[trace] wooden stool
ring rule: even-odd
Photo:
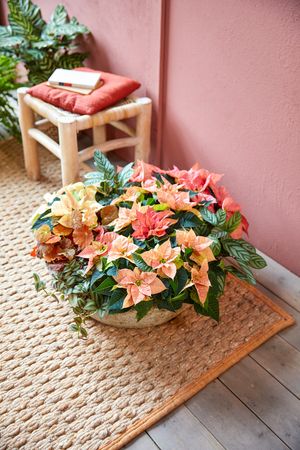
[[[92,158],[95,150],[99,148],[102,152],[106,152],[125,147],[135,147],[135,160],[139,159],[148,162],[150,150],[150,136],[152,101],[148,98],[141,98],[129,97],[115,105],[92,115],[86,115],[74,114],[51,105],[27,93],[28,88],[18,88],[19,117],[23,143],[25,165],[28,177],[34,180],[40,179],[40,168],[37,141],[61,160],[62,184],[66,185],[77,181],[79,177],[79,165],[85,161]],[[93,128],[93,145],[78,152],[77,134],[80,130],[84,130]],[[130,136],[106,141],[106,124],[109,124]],[[59,144],[40,130],[50,122],[58,128]],[[136,117],[136,126],[135,130],[121,120]],[[43,118],[36,121],[36,113]]]

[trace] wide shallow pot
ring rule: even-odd
[[[161,310],[157,308],[153,308],[149,311],[147,315],[139,321],[136,320],[136,310],[130,310],[126,312],[107,315],[101,319],[97,314],[91,316],[96,320],[106,325],[121,328],[140,328],[151,327],[161,325],[171,320],[180,314],[185,310],[188,305],[183,305],[177,312],[173,312],[166,310]]]

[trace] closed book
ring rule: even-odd
[[[62,69],[56,69],[48,80],[48,84],[55,86],[80,88],[81,89],[95,89],[99,83],[101,79],[101,73],[97,72],[89,72],[72,70]]]
[[[95,89],[86,89],[75,87],[71,86],[73,87],[59,85],[55,85],[51,84],[48,82],[47,84],[51,87],[57,89],[61,89],[76,93],[82,94],[83,95],[87,95],[91,93],[96,89],[100,88],[104,83],[104,81],[102,80],[100,80]]]

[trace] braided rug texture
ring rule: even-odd
[[[118,449],[174,408],[186,400],[269,337],[292,323],[292,318],[257,291],[231,278],[227,284],[226,292],[221,301],[221,320],[219,325],[210,319],[200,317],[188,310],[169,323],[153,329],[117,329],[91,321],[88,340],[80,340],[69,329],[72,318],[68,305],[36,293],[33,286],[32,271],[39,272],[46,281],[49,277],[42,262],[29,256],[33,241],[28,220],[41,202],[44,193],[59,188],[61,183],[59,161],[48,152],[41,150],[43,178],[38,182],[28,181],[24,170],[21,145],[12,140],[0,144],[0,249],[1,255],[0,276],[0,349],[1,361],[0,384],[0,449],[40,449],[45,450],[68,449],[81,450]]]

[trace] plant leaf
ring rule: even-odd
[[[217,212],[216,214],[217,220],[217,225],[220,226],[224,225],[226,221],[226,211],[220,208]]]
[[[38,40],[45,23],[41,15],[40,7],[32,3],[31,0],[8,0],[7,2],[9,9],[8,20],[13,34],[26,37],[29,41],[33,41]]]
[[[252,254],[250,259],[248,262],[249,266],[253,267],[251,268],[261,269],[266,267],[267,265],[266,260],[265,262],[264,258],[257,254]]]
[[[246,247],[241,242],[241,240],[237,240],[228,238],[229,239],[223,239],[221,240],[223,247],[228,253],[231,256],[243,262],[248,262],[250,259],[251,255]]]
[[[108,303],[109,308],[113,305],[122,300],[122,304],[126,296],[126,291],[127,290],[118,288],[119,289],[115,289],[111,294],[109,298]]]
[[[136,317],[137,321],[139,321],[144,317],[146,316],[153,306],[153,301],[142,301],[134,306],[134,308],[137,312]]]
[[[122,169],[117,175],[120,186],[122,187],[128,182],[131,177],[133,173],[133,168],[132,170],[133,163],[131,162],[122,168]]]
[[[110,163],[110,162],[100,150],[96,150],[94,154],[94,165],[103,176],[103,180],[107,180],[110,181],[114,180],[116,174],[114,166]]]
[[[232,233],[241,223],[242,219],[240,212],[236,211],[226,222],[223,226],[223,229],[227,231],[228,233]]]
[[[208,210],[207,208],[203,207],[201,209],[200,207],[200,212],[203,219],[207,222],[215,226],[218,224],[218,219],[217,215]]]
[[[117,283],[111,277],[107,277],[104,281],[101,282],[99,286],[94,289],[93,288],[93,292],[99,293],[103,293],[106,292],[110,293],[111,289]]]
[[[138,268],[142,271],[146,272],[150,272],[153,271],[152,267],[148,266],[140,254],[135,253],[134,252],[133,257],[134,262]]]

